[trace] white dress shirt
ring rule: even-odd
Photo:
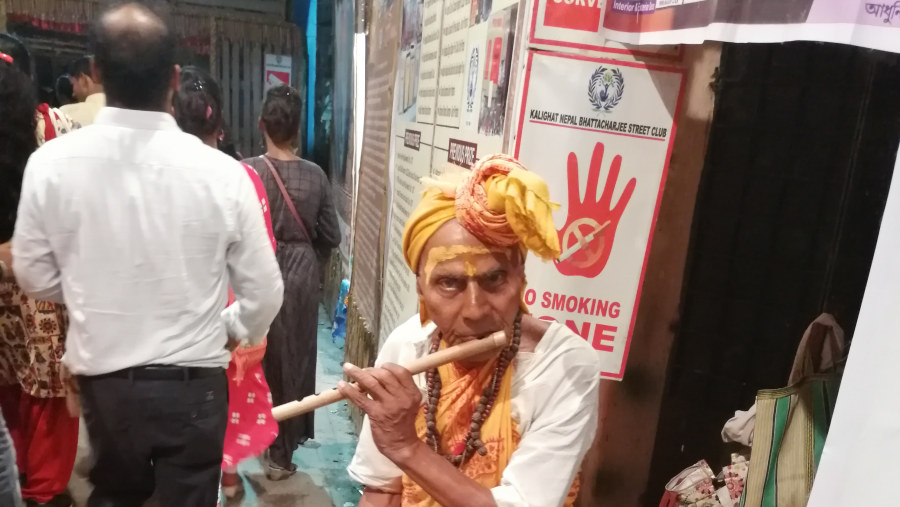
[[[137,366],[155,364],[206,367],[226,367],[231,355],[225,348],[228,336],[257,344],[282,306],[283,284],[252,183],[240,163],[180,131],[170,114],[104,108],[92,125],[47,143],[32,156],[26,168],[12,248],[14,273],[21,287],[34,298],[67,304],[70,322],[63,362],[76,375],[97,375]],[[225,310],[229,283],[237,301]]]
[[[561,324],[553,322],[532,353],[519,352],[515,358],[511,391],[511,415],[521,436],[520,442],[503,472],[500,485],[490,490],[498,507],[558,507],[563,505],[584,457],[592,444],[598,424],[600,369],[597,353],[586,341]],[[355,454],[348,469],[350,477],[362,485],[389,490],[402,473],[401,469],[379,452],[374,442],[367,416],[364,422]],[[417,314],[390,334],[375,363],[378,367],[386,363],[405,364],[428,353],[431,333],[436,329],[432,322],[423,327]],[[425,374],[413,378],[424,395],[426,388]]]

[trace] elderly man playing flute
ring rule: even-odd
[[[526,285],[524,266],[528,250],[549,261],[560,254],[546,183],[511,158],[499,155],[482,159],[461,182],[430,182],[422,201],[405,226],[403,247],[407,263],[416,276],[421,312],[390,334],[373,368],[364,370],[348,365],[344,371],[358,384],[341,383],[340,392],[367,413],[355,456],[348,470],[352,478],[366,486],[360,506],[514,506],[555,507],[573,504],[579,488],[578,472],[597,428],[600,370],[595,350],[565,326],[530,317],[522,300]],[[434,351],[487,336],[504,330],[510,343],[501,351],[445,365],[416,376],[399,366]]]

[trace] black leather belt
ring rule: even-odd
[[[187,381],[195,379],[207,378],[218,375],[224,375],[225,369],[214,367],[210,368],[202,367],[184,367],[157,365],[144,366],[125,369],[102,375],[89,377],[94,379],[105,378],[125,378],[131,380],[168,380]]]

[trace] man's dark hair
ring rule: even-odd
[[[302,100],[298,91],[291,87],[284,85],[279,85],[268,90],[262,106],[261,119],[267,133],[274,143],[279,144],[298,141],[302,109]]]
[[[91,56],[84,56],[79,58],[72,62],[70,69],[69,76],[76,78],[80,77],[84,75],[91,77]]]
[[[102,78],[108,103],[118,107],[140,110],[160,110],[164,108],[174,71],[176,52],[176,38],[163,17],[146,6],[136,3],[125,3],[106,10],[94,27],[92,44],[95,63]]]
[[[67,105],[74,102],[73,92],[73,86],[70,80],[70,76],[67,74],[63,74],[57,78],[55,85],[55,93],[60,106]]]

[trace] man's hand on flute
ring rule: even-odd
[[[415,423],[422,401],[422,395],[408,369],[392,364],[386,364],[380,368],[360,369],[350,364],[345,364],[344,371],[357,385],[340,382],[338,388],[344,396],[367,414],[371,428],[372,438],[379,452],[389,459],[414,481],[419,484],[443,505],[447,507],[496,507],[490,490],[464,475],[445,459],[430,449],[416,434]],[[399,494],[383,494],[367,492],[359,505],[399,505]],[[386,497],[376,501],[379,496]]]
[[[416,446],[422,443],[416,434],[415,423],[422,401],[422,395],[408,370],[398,365],[386,364],[382,367],[362,369],[345,362],[344,371],[358,386],[340,382],[338,388],[343,395],[367,414],[371,425],[373,439],[379,451],[386,457],[396,463],[400,463],[409,458]]]

